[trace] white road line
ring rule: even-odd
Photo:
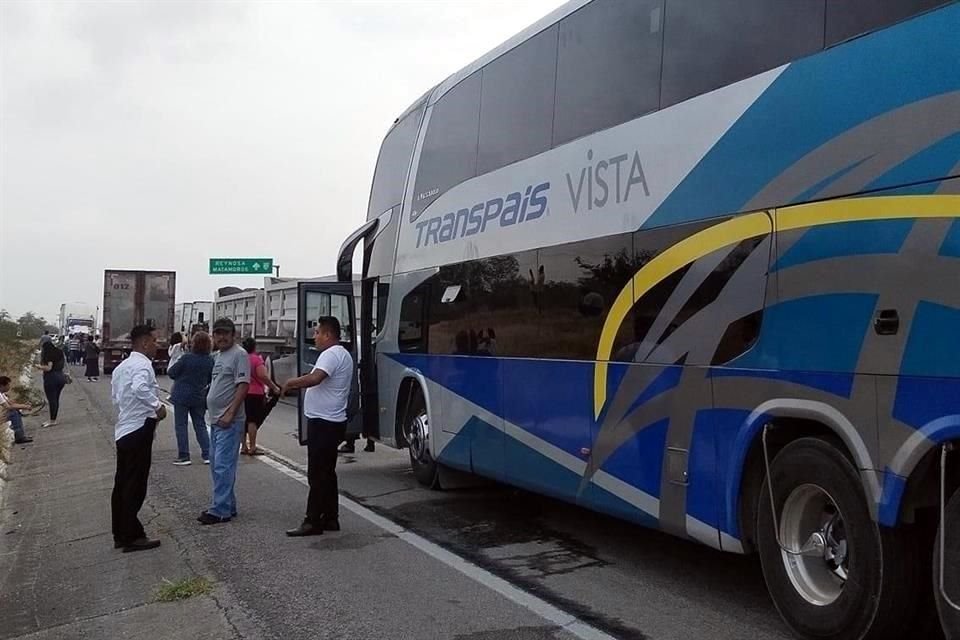
[[[402,527],[341,494],[338,500],[343,507],[381,529],[397,537],[458,572],[490,589],[518,605],[525,608],[583,640],[614,640],[611,636],[538,597],[519,588],[464,558]],[[256,459],[306,486],[308,482],[303,472],[299,471],[303,466],[292,460],[260,445],[267,454]]]

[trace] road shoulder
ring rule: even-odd
[[[263,636],[252,620],[237,606],[229,589],[215,583],[211,594],[171,603],[156,602],[156,591],[164,582],[211,575],[201,556],[182,543],[178,520],[161,501],[149,494],[140,516],[149,534],[161,539],[163,545],[155,551],[127,554],[113,548],[110,526],[110,498],[115,462],[111,424],[99,409],[92,406],[77,382],[63,391],[61,424],[47,429],[39,429],[40,417],[29,419],[28,428],[36,442],[14,450],[6,498],[0,516],[0,575],[0,638],[148,637],[155,640],[179,638],[190,628],[190,638],[257,638]]]

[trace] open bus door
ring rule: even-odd
[[[358,435],[362,432],[362,417],[360,411],[353,408],[359,407],[358,356],[356,333],[356,311],[354,307],[354,291],[352,282],[299,282],[298,287],[297,376],[302,376],[312,371],[320,352],[314,346],[315,331],[318,319],[323,316],[333,316],[339,320],[341,327],[341,345],[349,351],[355,364],[348,407],[348,415],[347,436]],[[298,397],[298,429],[299,441],[301,445],[307,444],[306,420],[303,415],[304,390],[300,390]]]
[[[379,393],[377,367],[377,347],[378,335],[383,327],[389,285],[379,282],[379,278],[365,278],[361,284],[361,311],[359,319],[362,330],[358,333],[361,337],[360,346],[359,378],[361,394],[361,410],[363,418],[364,434],[368,437],[379,439],[381,435],[379,425]]]

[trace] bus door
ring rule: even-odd
[[[314,337],[318,319],[323,316],[333,316],[339,320],[341,327],[341,345],[349,351],[355,364],[348,409],[349,419],[347,430],[348,436],[360,434],[362,421],[360,412],[353,409],[359,406],[359,389],[356,364],[358,355],[355,327],[357,326],[352,282],[299,282],[298,287],[297,362],[297,375],[301,376],[311,372],[320,353],[314,346]],[[298,400],[298,432],[300,444],[304,446],[307,442],[306,420],[303,415],[304,390],[300,390]]]
[[[361,287],[361,298],[360,325],[362,327],[360,345],[359,378],[361,397],[361,411],[364,434],[369,437],[380,438],[379,417],[379,404],[376,343],[383,326],[389,285],[380,282],[378,277],[363,279]]]

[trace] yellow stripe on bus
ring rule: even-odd
[[[640,269],[617,296],[605,321],[598,346],[594,379],[595,418],[598,418],[606,402],[608,364],[617,333],[635,303],[654,286],[686,265],[722,248],[771,231],[768,215],[763,211],[736,217],[708,228],[681,241],[665,250]],[[858,221],[913,218],[960,217],[960,196],[948,195],[931,195],[927,196],[895,196],[840,199],[794,206],[776,210],[777,231],[785,231],[822,225]]]

